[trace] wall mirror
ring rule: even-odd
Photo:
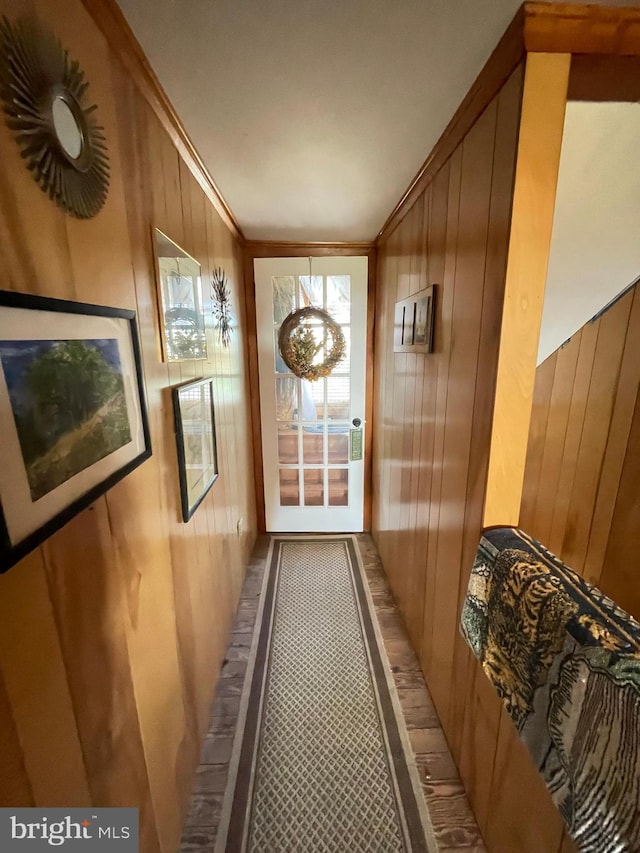
[[[85,134],[83,127],[82,117],[62,95],[56,94],[53,98],[51,106],[53,127],[59,144],[66,156],[75,163],[79,161],[85,147]]]
[[[197,261],[159,230],[155,229],[154,236],[158,281],[158,299],[160,315],[160,323],[164,360],[169,362],[207,359],[207,346],[202,295],[201,266]]]
[[[42,190],[60,207],[71,215],[81,219],[91,218],[99,212],[107,198],[109,182],[109,163],[103,127],[97,123],[96,106],[88,99],[88,83],[80,66],[61,45],[54,33],[32,18],[22,18],[12,23],[4,17],[0,22],[0,95],[7,125],[13,133],[27,167]]]

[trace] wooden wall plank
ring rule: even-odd
[[[488,824],[494,805],[493,774],[502,710],[502,704],[495,690],[477,661],[473,657],[467,670],[468,690],[465,698],[463,727],[459,766],[466,790],[482,835],[486,838],[488,831]]]
[[[637,396],[623,469],[611,524],[610,533],[599,585],[601,589],[635,617],[640,619],[640,586],[637,569],[640,552],[640,532],[637,521],[640,508],[640,497],[638,491],[638,484],[640,477],[640,455],[638,451],[640,439],[640,395]]]
[[[575,468],[583,426],[587,400],[599,327],[595,325],[586,325],[582,330],[576,368],[575,381],[571,390],[571,400],[558,482],[548,543],[548,547],[556,554],[561,555],[562,546],[575,474]]]
[[[626,337],[633,293],[629,292],[617,303],[615,311],[607,311],[601,318],[586,406],[584,422],[576,464],[576,469],[562,546],[563,559],[577,571],[583,573],[598,488],[600,480],[616,394],[624,345]]]
[[[35,805],[25,766],[21,747],[13,718],[11,704],[2,678],[0,675],[0,791],[4,792],[0,803],[0,807],[31,807]]]
[[[21,764],[27,773],[27,781],[19,773],[14,777],[3,774],[0,801],[20,805],[19,797],[28,789],[29,797],[24,805],[51,806],[85,806],[91,804],[87,774],[73,705],[59,641],[54,611],[48,590],[41,553],[35,552],[21,561],[19,568],[0,576],[0,664],[6,697],[22,752]]]
[[[619,486],[625,463],[635,403],[640,385],[640,295],[636,286],[632,306],[609,433],[603,461],[584,569],[584,578],[595,585],[600,584]],[[616,306],[610,310],[617,310]]]
[[[530,431],[530,442],[534,445],[542,423],[548,423],[543,445],[538,451],[543,460],[540,477],[531,454],[525,473],[521,526],[576,570],[635,615],[640,614],[640,605],[634,555],[640,554],[640,539],[637,535],[636,464],[638,434],[634,433],[640,381],[640,298],[637,285],[627,291],[601,314],[587,324],[565,345],[537,368],[536,395],[547,385],[548,362],[556,361],[553,388],[544,405],[534,409]]]
[[[511,200],[516,151],[514,141],[517,137],[523,72],[522,67],[513,74],[500,93],[498,100],[489,215],[478,365],[475,393],[463,540],[462,563],[458,595],[458,612],[460,612],[477,546],[487,471],[487,448],[493,405],[492,378],[497,370],[497,354],[495,342],[499,333],[503,290],[498,283],[504,282],[507,259],[507,247],[503,235],[509,231]],[[450,712],[455,750],[471,801],[477,805],[480,822],[486,816],[490,799],[491,779],[499,716],[499,704],[487,687],[488,683],[461,637],[457,634],[454,662],[454,676]]]
[[[444,237],[444,264],[441,296],[436,301],[434,338],[438,372],[434,422],[433,469],[429,510],[425,589],[424,626],[420,655],[421,663],[426,676],[430,678],[434,668],[433,655],[433,642],[436,600],[435,590],[438,571],[438,540],[441,527],[440,519],[445,462],[444,449],[451,355],[454,335],[453,320],[456,260],[460,198],[462,151],[460,147],[434,182],[434,208],[432,214],[432,227],[436,229],[436,218],[440,216],[444,225],[441,232]]]
[[[410,635],[414,648],[421,648],[424,630],[427,571],[427,552],[429,540],[429,519],[434,468],[435,415],[438,387],[438,358],[431,357],[420,359],[421,372],[416,391],[416,405],[413,417],[418,425],[417,442],[412,451],[412,469],[415,473],[415,508],[413,546],[414,569],[409,584],[409,594],[413,603],[414,623]],[[446,231],[446,218],[447,184],[446,180],[430,186],[424,195],[424,236],[421,249],[423,255],[421,287],[436,283],[434,331],[434,355],[441,350],[440,332],[442,308],[440,304],[443,295]]]
[[[437,569],[435,582],[432,642],[432,667],[430,689],[441,719],[448,724],[449,743],[453,746],[455,739],[450,701],[457,630],[460,577],[464,570],[461,563],[464,519],[459,517],[461,507],[460,498],[466,494],[469,471],[474,401],[480,341],[483,289],[487,244],[497,109],[497,98],[487,109],[467,136],[462,146],[461,178],[452,322],[454,330],[465,329],[464,335],[453,334],[451,345],[443,454],[444,460],[437,551]]]
[[[93,802],[106,806],[125,806],[135,803],[140,810],[141,846],[152,851],[160,850],[158,834],[138,716],[125,630],[125,593],[117,573],[117,560],[106,502],[104,497],[65,526],[43,546],[49,593],[56,620],[62,653]]]
[[[529,523],[523,513],[520,523],[542,541],[549,541],[553,518],[553,512],[562,466],[562,461],[570,409],[572,389],[575,378],[580,347],[581,332],[555,354],[554,379],[550,404],[551,409],[546,420],[545,445],[541,454],[541,468],[537,486],[529,481],[529,477],[525,474],[523,504],[529,487],[533,494],[533,518]],[[534,410],[532,417],[532,427],[537,418],[539,410]],[[540,417],[544,416],[540,410]]]
[[[565,828],[561,844],[558,853],[580,853],[577,846],[570,836],[567,829]]]
[[[532,523],[542,479],[543,455],[546,444],[545,440],[548,427],[550,400],[555,385],[554,381],[557,359],[557,353],[553,353],[540,367],[537,372],[532,402],[532,420],[530,429],[525,463],[526,479],[526,486],[523,490],[520,513],[520,522],[528,530],[532,530]]]
[[[493,802],[484,836],[488,849],[493,853],[512,853],[516,851],[558,851],[565,828],[560,814],[555,807],[543,781],[507,713],[503,707],[501,715],[497,750],[492,781],[492,794]]]

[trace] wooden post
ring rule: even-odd
[[[537,351],[549,254],[571,58],[570,54],[531,53],[527,56],[518,149],[502,323],[484,517],[485,525],[518,525],[535,376]]]

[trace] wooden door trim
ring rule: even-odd
[[[244,240],[245,252],[249,253],[253,259],[257,258],[282,257],[305,257],[342,256],[369,256],[375,249],[374,241],[348,242],[296,242],[274,241]]]
[[[258,532],[266,533],[261,419],[255,290],[254,259],[262,257],[312,257],[335,256],[366,256],[368,261],[367,306],[367,346],[365,358],[365,421],[369,427],[365,448],[364,465],[364,530],[370,530],[372,517],[373,429],[374,338],[377,250],[371,242],[355,243],[292,243],[260,241],[245,241],[244,250],[248,369],[251,400],[254,476]]]
[[[244,235],[238,222],[192,142],[181,120],[162,86],[121,10],[115,0],[81,0],[84,6],[106,39],[111,49],[124,66],[142,95],[152,109],[200,186],[233,235],[242,240]]]

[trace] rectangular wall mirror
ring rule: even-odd
[[[207,359],[207,346],[202,295],[201,268],[198,262],[160,231],[156,228],[154,232],[157,265],[159,314],[164,361],[170,362]]]

